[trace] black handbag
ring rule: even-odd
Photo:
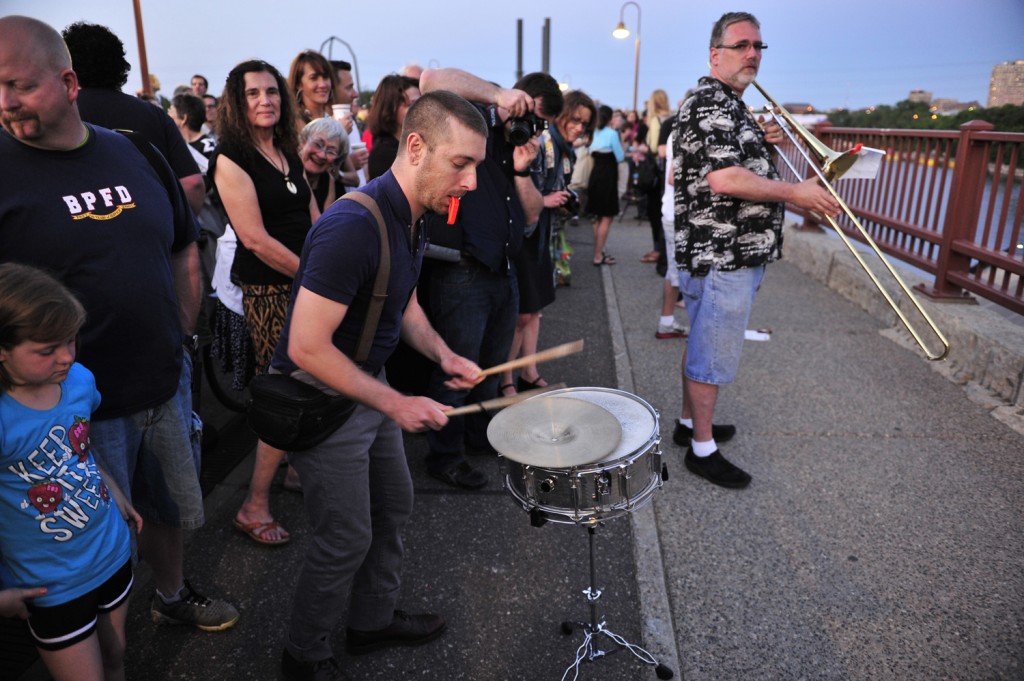
[[[330,395],[315,387],[284,374],[265,374],[253,378],[249,386],[251,398],[248,413],[248,423],[264,442],[279,449],[290,451],[301,451],[319,444],[346,422],[356,408],[356,403],[350,399],[340,395]]]
[[[247,423],[263,442],[285,451],[301,451],[318,445],[345,423],[357,406],[356,402],[342,395],[330,395],[316,387],[285,374],[265,374],[253,378],[249,385],[251,399],[248,406]],[[390,275],[390,251],[387,230],[376,202],[369,196],[360,192],[349,192],[341,198],[358,202],[368,209],[377,221],[380,235],[380,264],[374,283],[373,293],[364,323],[354,361],[361,365],[369,355],[387,293],[388,280]]]

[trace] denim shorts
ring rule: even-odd
[[[186,352],[176,394],[164,404],[123,417],[96,421],[90,423],[90,436],[93,453],[97,461],[129,498],[133,505],[144,519],[172,528],[191,529],[201,527],[204,521],[203,501],[199,480],[201,461],[201,423],[192,410],[191,386],[192,360]]]
[[[756,267],[723,272],[713,267],[705,277],[693,277],[686,271],[679,271],[679,288],[685,300],[690,323],[685,370],[686,377],[697,382],[718,385],[731,383],[735,378],[738,369],[744,337],[755,295],[763,279],[765,269],[763,265]]]

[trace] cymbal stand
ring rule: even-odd
[[[596,532],[595,523],[587,526],[588,531],[590,584],[583,592],[587,599],[590,612],[590,622],[564,621],[561,626],[563,634],[572,635],[576,626],[581,626],[585,638],[577,649],[575,659],[563,674],[562,681],[575,680],[579,677],[579,667],[584,660],[593,661],[607,654],[611,654],[623,649],[627,650],[643,663],[655,667],[656,678],[664,680],[673,678],[674,674],[670,668],[661,663],[647,650],[630,642],[606,628],[604,621],[598,621],[597,602],[603,592],[596,587],[596,575],[594,537]],[[607,636],[617,647],[607,653],[603,650],[595,648],[595,637],[600,634]]]

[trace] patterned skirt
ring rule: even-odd
[[[275,285],[256,285],[242,284],[244,316],[252,343],[256,372],[260,374],[265,373],[269,365],[286,320],[287,311],[291,290],[291,284]]]
[[[211,355],[218,360],[220,371],[232,374],[232,388],[237,391],[244,390],[256,372],[253,355],[252,344],[244,317],[235,313],[218,300],[214,312],[213,335],[211,350]]]

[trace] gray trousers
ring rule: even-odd
[[[292,454],[288,458],[300,475],[312,533],[298,579],[286,647],[299,660],[316,661],[332,656],[330,638],[348,605],[347,627],[361,630],[376,630],[389,626],[399,595],[403,547],[401,533],[412,511],[413,489],[400,430],[391,419],[360,404],[346,423],[321,444],[309,450]]]

